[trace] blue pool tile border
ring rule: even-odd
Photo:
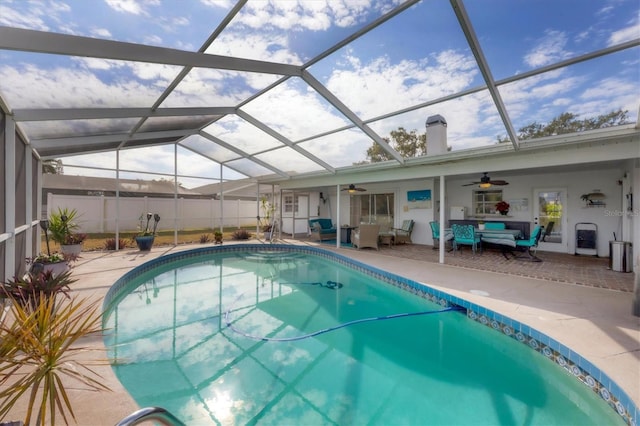
[[[143,264],[126,273],[111,286],[103,302],[103,312],[107,311],[109,307],[118,297],[129,282],[161,265],[208,254],[215,254],[253,251],[260,252],[290,252],[310,254],[329,259],[438,304],[443,307],[461,307],[465,309],[467,318],[491,328],[527,346],[561,367],[569,374],[596,393],[630,426],[638,426],[637,422],[640,412],[628,395],[603,372],[590,362],[566,346],[533,328],[496,312],[423,284],[382,270],[367,264],[321,248],[278,244],[266,246],[262,244],[243,244],[226,246],[208,246],[164,255]]]

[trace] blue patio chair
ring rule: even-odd
[[[486,222],[485,225],[485,229],[490,230],[502,230],[506,229],[506,227],[505,223],[501,222]]]
[[[471,245],[474,255],[478,248],[480,248],[480,253],[482,253],[481,239],[480,235],[476,233],[473,225],[464,225],[452,224],[454,256],[460,245]]]
[[[438,249],[441,240],[440,237],[440,227],[439,222],[435,221],[431,221],[430,224],[432,235],[433,240],[434,244],[433,249]],[[445,235],[443,240],[445,244],[453,239],[453,233],[449,230],[445,230]]]
[[[535,262],[541,262],[542,260],[536,256],[537,247],[541,236],[542,227],[538,224],[534,229],[529,239],[516,241],[516,248],[524,250],[527,256],[525,257],[520,256],[518,259],[524,259]],[[533,249],[533,254],[531,253],[531,249]]]

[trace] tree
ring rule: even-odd
[[[578,115],[569,112],[565,112],[552,119],[548,124],[544,124],[536,122],[531,123],[523,127],[518,130],[518,138],[522,140],[531,139],[562,134],[579,132],[589,130],[609,127],[627,123],[627,112],[620,109],[594,118],[578,119]],[[498,143],[510,142],[509,138],[505,136],[503,137],[498,137]]]
[[[58,174],[63,175],[63,165],[62,160],[58,159],[48,159],[42,161],[42,173],[47,174]]]
[[[426,154],[426,134],[417,135],[417,130],[413,130],[408,132],[403,127],[399,127],[398,130],[391,131],[390,138],[386,137],[382,139],[402,155],[405,158],[421,156]],[[394,159],[391,155],[384,150],[381,146],[374,142],[372,146],[367,149],[367,157],[370,163],[380,162]],[[366,161],[360,164],[367,163]]]

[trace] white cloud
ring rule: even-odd
[[[368,119],[395,110],[453,93],[468,87],[473,80],[478,71],[472,58],[453,51],[447,50],[436,55],[432,64],[427,60],[404,60],[393,64],[388,57],[377,57],[364,64],[361,58],[352,57],[352,52],[344,58],[347,65],[333,72],[326,85],[334,94],[340,98],[355,112]]]
[[[239,15],[235,23],[244,25],[251,28],[260,29],[267,27],[272,27],[283,30],[301,30],[324,31],[329,30],[332,26],[349,27],[362,22],[366,16],[370,14],[373,9],[381,13],[389,9],[393,3],[368,0],[319,0],[308,2],[290,0],[283,2],[248,2]]]
[[[99,38],[112,38],[112,34],[111,33],[108,29],[102,28],[96,28],[91,31],[92,35]]]
[[[142,84],[134,80],[114,81],[109,83],[102,80],[92,73],[84,69],[65,69],[61,68],[43,69],[30,64],[21,66],[0,66],[0,78],[5,84],[3,94],[6,98],[11,108],[52,108],[149,106],[153,104],[159,95],[159,90],[151,85]]]
[[[206,53],[228,56],[256,59],[279,63],[298,64],[302,62],[296,53],[289,50],[288,39],[286,34],[271,35],[267,34],[244,34],[241,38],[233,34],[224,33],[207,49]]]
[[[229,9],[233,6],[234,2],[230,0],[200,0],[201,3],[207,6],[216,7],[218,7],[224,9]]]
[[[19,11],[4,5],[0,4],[0,25],[21,28],[31,29],[45,31],[49,29],[48,25],[43,21],[44,11],[45,10],[34,7],[31,8],[27,11]]]
[[[640,16],[636,16],[629,22],[629,26],[613,32],[610,36],[608,42],[609,46],[618,44],[635,39],[640,38]]]
[[[546,30],[543,38],[538,41],[537,45],[532,48],[529,53],[526,54],[524,58],[525,63],[534,68],[544,66],[571,56],[571,52],[564,50],[567,43],[567,38],[565,33],[561,31],[551,30]]]
[[[296,84],[301,82],[296,79],[291,79],[284,83],[255,99],[243,107],[248,113],[263,121],[290,139],[294,141],[349,124],[344,118],[325,102],[312,90],[307,90],[306,83]]]
[[[141,15],[148,16],[147,6],[156,6],[160,4],[160,0],[105,0],[106,4],[114,10],[118,12],[136,15]]]

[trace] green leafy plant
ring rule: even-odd
[[[51,239],[61,245],[67,245],[80,244],[86,239],[87,235],[83,233],[78,233],[79,226],[76,222],[78,215],[77,209],[59,208],[49,215],[48,224],[48,231],[51,235]]]
[[[29,265],[32,265],[36,263],[41,263],[46,264],[62,262],[66,260],[64,255],[55,251],[54,253],[50,254],[39,253],[38,255],[32,258],[27,258],[25,262]]]
[[[223,240],[223,234],[220,230],[216,230],[215,232],[214,230],[214,240],[216,244],[222,244]]]
[[[272,227],[272,218],[276,210],[276,205],[270,202],[269,201],[266,196],[262,196],[260,200],[260,208],[262,211],[263,215],[261,219],[261,226],[263,232],[267,232],[271,231]]]
[[[80,363],[76,358],[76,354],[85,352],[89,349],[79,345],[79,339],[101,331],[101,315],[98,309],[98,300],[89,303],[87,299],[62,299],[41,295],[35,304],[23,304],[11,299],[9,312],[0,322],[0,419],[5,418],[14,405],[24,398],[29,398],[23,424],[54,425],[58,413],[67,425],[69,414],[75,421],[75,415],[63,378],[67,377],[86,386],[92,391],[110,390],[102,381],[100,375],[93,370],[87,362]]]

